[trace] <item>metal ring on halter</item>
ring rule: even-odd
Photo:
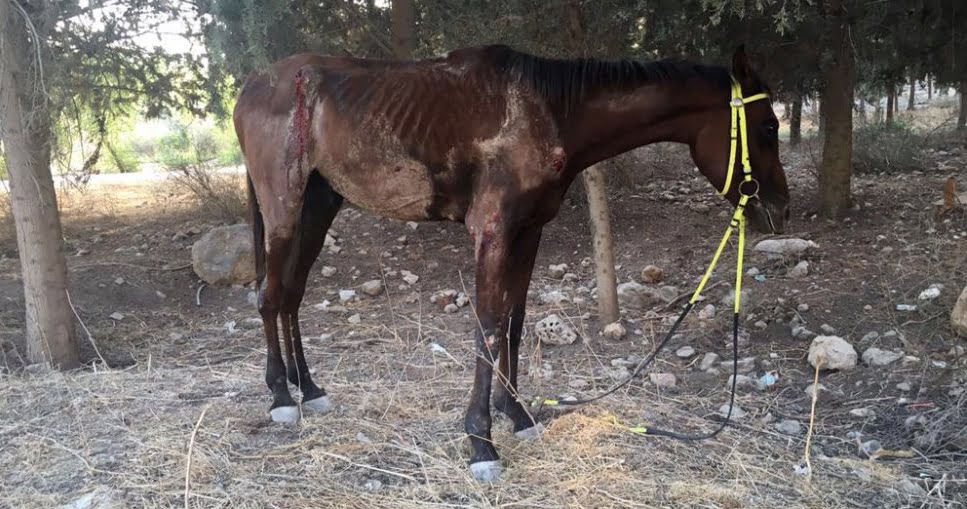
[[[743,98],[739,97],[735,97],[730,101],[730,105],[734,107],[741,107],[745,104]]]
[[[750,179],[741,181],[739,185],[738,190],[739,194],[750,198],[757,197],[759,190],[759,184],[756,179],[752,178]],[[750,193],[745,192],[744,187],[747,184],[754,184],[754,192]]]

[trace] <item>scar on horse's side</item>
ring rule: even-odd
[[[769,91],[741,48],[734,53],[731,68],[670,60],[647,63],[629,60],[553,59],[527,54],[502,45],[461,48],[442,57],[408,62],[297,54],[275,63],[270,74],[251,74],[240,92],[234,113],[235,130],[244,156],[255,251],[259,306],[267,348],[265,379],[273,398],[269,411],[274,421],[295,422],[301,415],[288,383],[300,389],[303,409],[325,412],[333,408],[326,391],[311,378],[302,343],[298,314],[309,273],[320,252],[326,233],[345,201],[383,217],[415,221],[456,221],[464,224],[475,249],[476,367],[464,422],[471,449],[469,469],[476,480],[497,480],[503,467],[491,436],[491,405],[508,416],[518,437],[532,439],[544,428],[521,402],[517,375],[527,293],[544,225],[557,216],[563,197],[579,173],[591,165],[655,141],[686,143],[699,170],[717,188],[723,187],[728,163],[730,85],[734,77],[746,95]],[[760,194],[746,209],[752,226],[763,232],[781,232],[788,215],[789,192],[778,154],[777,121],[768,100],[746,106],[749,154]],[[737,181],[723,195],[734,207],[738,201]]]

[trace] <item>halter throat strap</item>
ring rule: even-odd
[[[745,104],[768,98],[769,94],[763,93],[756,94],[743,98],[741,86],[734,76],[730,75],[731,85],[731,93],[730,108],[731,116],[730,139],[730,152],[725,183],[719,194],[726,195],[731,186],[737,155],[737,148],[741,147],[741,162],[743,170],[743,182],[740,186],[740,194],[747,199],[758,192],[758,184],[752,177],[748,153],[747,123],[745,109]],[[747,182],[754,185],[754,191],[748,194],[743,191],[742,186]],[[741,145],[739,146],[737,142],[740,137]]]

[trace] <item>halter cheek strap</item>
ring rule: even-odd
[[[731,117],[730,140],[730,152],[725,183],[719,194],[724,196],[731,186],[737,155],[737,139],[741,134],[741,160],[743,171],[743,182],[740,186],[740,195],[747,199],[758,192],[758,183],[752,178],[748,152],[747,124],[744,104],[768,98],[768,94],[761,93],[746,97],[742,96],[741,84],[731,75],[731,99],[730,103]],[[742,186],[747,183],[754,183],[754,190],[750,193],[743,192]]]

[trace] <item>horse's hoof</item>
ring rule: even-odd
[[[514,433],[517,438],[522,440],[529,441],[537,440],[543,433],[545,429],[544,425],[542,423],[538,423],[530,428],[528,428],[518,431]]]
[[[474,479],[483,482],[495,482],[500,476],[503,469],[500,460],[494,460],[492,461],[483,461],[470,464],[470,469]]]
[[[298,407],[294,406],[280,406],[270,410],[271,419],[275,422],[291,424],[298,422],[300,415]]]
[[[324,414],[330,412],[333,408],[332,404],[328,396],[322,396],[317,398],[302,402],[302,404],[310,410],[317,413]]]

